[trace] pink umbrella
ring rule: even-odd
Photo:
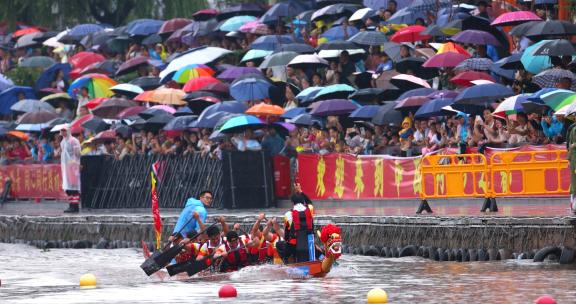
[[[192,20],[184,18],[175,18],[165,21],[163,24],[160,28],[158,32],[159,35],[164,35],[162,34],[168,35],[179,29],[180,29],[192,22]]]
[[[412,96],[401,100],[397,102],[395,108],[396,110],[403,109],[409,109],[414,110],[418,108],[424,104],[425,103],[431,100],[431,99],[426,96]]]
[[[124,110],[117,115],[118,120],[119,119],[123,119],[128,117],[137,115],[147,109],[143,106],[134,106],[136,107],[131,107]]]
[[[446,52],[444,53],[437,54],[432,57],[422,64],[423,67],[435,67],[439,68],[446,67],[454,67],[463,61],[471,57],[459,53],[451,52]]]
[[[157,109],[165,111],[171,114],[174,114],[176,111],[173,107],[165,105],[158,105],[150,107],[150,109]]]
[[[543,20],[534,13],[530,11],[516,11],[512,12],[507,12],[498,16],[491,24],[493,26],[503,26],[516,25],[530,21],[541,21]]]
[[[242,25],[239,29],[240,32],[256,34],[263,35],[265,35],[269,34],[269,29],[267,25],[262,23],[258,20],[254,20],[254,21],[247,22],[246,24]]]
[[[431,88],[431,86],[424,80],[415,76],[406,74],[400,74],[391,78],[390,82],[395,86],[400,89],[403,90],[409,90],[422,87],[427,88]]]
[[[493,82],[495,82],[493,78],[488,74],[483,72],[471,71],[466,71],[461,73],[450,79],[451,82],[456,84],[460,86],[464,86],[466,87],[471,86],[474,84],[470,82],[472,81],[479,80],[487,80]]]

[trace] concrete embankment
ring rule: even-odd
[[[576,247],[576,217],[512,217],[472,216],[468,217],[408,216],[316,216],[316,226],[333,223],[341,227],[345,253],[392,257],[411,255],[419,255],[440,261],[445,260],[469,261],[487,259],[493,260],[511,258],[542,258],[550,257],[570,262],[574,261],[574,252],[571,248]],[[42,248],[114,248],[139,247],[140,240],[150,241],[154,239],[154,234],[151,215],[100,215],[46,216],[0,216],[0,241],[11,243],[26,243]],[[253,225],[255,215],[223,214],[229,223],[240,223],[246,231]],[[168,237],[177,218],[176,214],[163,217],[164,228],[163,239]],[[268,214],[269,218],[281,214]]]

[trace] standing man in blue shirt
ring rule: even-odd
[[[173,233],[167,240],[171,242],[179,238],[184,238],[183,242],[186,243],[190,241],[187,237],[191,234],[195,234],[201,230],[198,219],[203,223],[205,223],[207,218],[207,213],[206,208],[211,205],[213,198],[212,192],[208,190],[205,190],[200,193],[199,199],[191,198],[188,199],[184,208],[182,211],[174,228]]]

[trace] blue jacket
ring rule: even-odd
[[[563,124],[557,120],[555,116],[553,116],[550,125],[543,120],[541,121],[541,125],[543,129],[543,132],[547,138],[552,138],[558,135],[561,135]]]
[[[191,232],[193,233],[201,231],[197,221],[193,219],[193,215],[194,211],[198,212],[201,220],[205,224],[207,217],[207,212],[204,205],[200,200],[193,198],[189,198],[186,203],[185,207],[182,211],[174,228],[173,233],[174,234],[180,231],[180,234],[185,237]]]

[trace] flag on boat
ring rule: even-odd
[[[156,240],[156,248],[159,250],[161,247],[161,240],[162,226],[160,214],[159,209],[159,204],[157,192],[157,187],[156,187],[159,168],[161,163],[156,162],[152,165],[151,178],[151,190],[152,210]]]

